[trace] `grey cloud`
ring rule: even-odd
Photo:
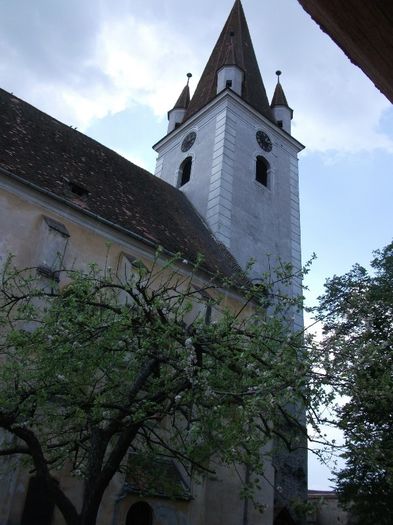
[[[94,50],[95,35],[99,26],[100,19],[99,12],[94,6],[95,2],[83,2],[76,0],[59,1],[47,0],[19,0],[14,2],[1,2],[0,7],[1,12],[0,21],[0,47],[2,55],[12,58],[12,69],[18,68],[20,73],[15,76],[20,80],[21,76],[25,75],[25,82],[31,81],[31,76],[35,77],[41,81],[59,80],[59,78],[71,78],[79,73],[84,62]]]
[[[185,4],[179,0],[0,0],[0,85],[37,105],[47,96],[59,99],[53,104],[39,106],[49,110],[62,105],[61,92],[73,93],[71,105],[78,95],[96,105],[97,111],[91,108],[90,115],[102,115],[128,105],[132,99],[147,104],[157,112],[157,95],[159,85],[161,99],[166,96],[170,105],[178,94],[180,78],[189,70],[194,74],[190,87],[195,86],[234,0],[202,0]],[[276,68],[283,71],[282,81],[289,102],[295,111],[295,130],[299,129],[299,139],[309,143],[312,149],[319,144],[322,149],[335,148],[345,144],[356,149],[372,144],[388,147],[375,133],[355,142],[348,123],[355,122],[357,127],[372,130],[386,105],[368,79],[349,62],[343,54],[305,13],[296,0],[242,0],[269,99],[274,91]],[[106,43],[116,40],[118,77],[110,73],[112,58],[98,49],[102,30],[119,27],[118,21],[126,21],[128,16],[134,19],[133,31],[141,27],[140,39],[122,26],[122,35],[106,35]],[[121,71],[121,49],[127,51],[130,62],[137,71]],[[141,84],[145,73],[150,80],[145,90]],[[145,34],[150,34],[154,45],[150,46]],[[71,106],[62,114],[74,112]],[[104,65],[100,60],[105,56],[108,62]],[[182,45],[187,47],[187,52],[182,54]],[[156,47],[161,38],[162,50]],[[137,82],[129,81],[132,74]],[[348,126],[343,127],[343,116]],[[339,123],[341,136],[336,131]],[[165,89],[161,83],[165,77]],[[160,58],[154,55],[155,48]]]

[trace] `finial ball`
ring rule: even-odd
[[[277,70],[276,73],[277,76],[279,76],[283,73],[279,70]]]
[[[192,76],[192,73],[187,73],[186,77],[187,76],[189,78],[193,77]]]

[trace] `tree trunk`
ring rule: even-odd
[[[113,477],[118,470],[121,463],[129,448],[130,444],[137,434],[138,426],[130,426],[121,433],[112,449],[104,466],[102,468],[102,459],[105,454],[105,449],[108,441],[104,438],[101,442],[99,438],[96,443],[98,448],[96,452],[98,457],[91,457],[92,462],[89,479],[86,483],[84,494],[84,500],[78,525],[95,525],[99,509],[104,493]]]

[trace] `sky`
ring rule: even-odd
[[[67,124],[73,126],[146,169],[154,172],[155,154],[151,146],[166,134],[168,110],[172,107],[185,83],[187,71],[193,74],[190,85],[193,91],[232,6],[234,0],[200,0],[188,3],[179,0],[0,0],[0,86]],[[373,250],[384,246],[392,240],[393,148],[393,107],[373,84],[318,27],[295,0],[242,0],[268,97],[272,96],[276,80],[275,70],[282,70],[281,79],[289,104],[294,110],[292,134],[307,147],[299,156],[303,261],[307,260],[315,252],[317,257],[306,283],[310,290],[307,294],[307,302],[314,305],[327,277],[344,273],[356,262],[367,265]],[[310,489],[329,489],[329,469],[322,467],[310,458]]]

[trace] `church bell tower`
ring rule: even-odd
[[[194,94],[190,100],[188,82],[173,109],[169,111],[168,134],[153,147],[158,153],[155,175],[183,191],[208,224],[215,237],[228,248],[244,269],[250,259],[254,259],[253,277],[258,277],[277,259],[292,262],[295,267],[300,267],[300,234],[297,155],[304,147],[290,135],[290,124],[293,112],[288,106],[282,86],[279,80],[270,106],[257,62],[241,2],[236,0],[219,38],[206,65]]]
[[[292,109],[288,105],[280,79],[281,72],[277,71],[277,85],[270,105],[264,87],[243,9],[240,0],[236,0],[196,88],[194,95],[190,98],[188,82],[169,115],[168,134],[153,147],[158,154],[155,174],[184,193],[207,223],[215,238],[226,246],[243,269],[252,258],[254,263],[250,277],[258,279],[279,261],[291,263],[295,271],[301,267],[298,171],[298,153],[304,148],[291,134]],[[297,454],[280,455],[276,464],[276,485],[284,497],[276,496],[276,507],[285,500],[306,498],[306,454],[302,451]],[[295,312],[293,323],[294,329],[302,329],[303,321],[301,312]],[[295,283],[291,292],[295,295],[301,294],[300,283]]]

